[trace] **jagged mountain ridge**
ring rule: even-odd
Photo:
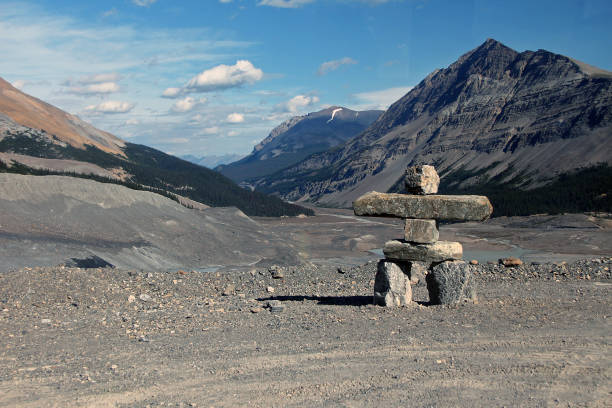
[[[252,153],[240,160],[230,164],[218,166],[216,170],[236,181],[243,181],[268,175],[299,162],[314,153],[321,152],[345,142],[360,133],[379,117],[382,111],[373,110],[360,112],[337,106],[333,106],[322,110],[304,115],[292,117],[273,129],[267,137],[254,147]]]
[[[126,142],[110,134],[97,129],[64,111],[19,91],[0,78],[0,173],[9,172],[27,174],[65,174],[93,178],[105,178],[116,183],[139,189],[143,187],[170,196],[182,196],[202,204],[215,207],[234,206],[249,215],[285,215],[312,214],[310,210],[284,202],[276,197],[269,197],[262,193],[245,190],[226,177],[212,170],[188,162],[149,147]]]
[[[559,173],[592,164],[612,161],[612,73],[577,62],[567,57],[542,50],[519,53],[490,38],[479,47],[465,54],[447,68],[434,71],[407,94],[395,103],[362,134],[342,145],[311,157],[287,169],[254,182],[257,189],[295,201],[307,200],[325,204],[349,206],[356,197],[370,190],[385,191],[393,187],[408,164],[433,163],[445,179],[461,172],[464,177],[456,181],[465,187],[498,176],[501,182],[521,179],[521,188],[528,188],[549,182]]]

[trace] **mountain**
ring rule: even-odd
[[[347,141],[362,132],[381,115],[382,111],[375,110],[358,112],[342,107],[334,106],[320,111],[301,116],[292,117],[272,130],[268,137],[254,147],[252,153],[240,160],[231,164],[218,166],[216,170],[237,182],[244,181],[265,176],[297,163],[314,153],[321,152]]]
[[[0,78],[0,171],[27,174],[67,174],[121,184],[134,188],[154,191],[185,202],[179,195],[210,206],[236,206],[248,215],[266,215],[270,216],[310,214],[310,210],[284,202],[276,197],[270,197],[258,192],[247,191],[219,173],[188,162],[146,146],[128,143],[108,133],[97,129],[78,118],[22,92]]]
[[[192,155],[187,155],[181,156],[181,158],[192,163],[212,169],[220,165],[225,164],[231,163],[241,159],[245,155],[233,154],[227,154],[223,155],[218,155],[202,156],[200,157]]]
[[[528,191],[548,185],[558,180],[559,175],[600,163],[612,163],[612,73],[545,50],[517,52],[490,38],[479,47],[465,54],[447,68],[436,70],[394,104],[362,134],[337,147],[312,156],[289,168],[252,182],[259,191],[276,194],[293,201],[311,201],[329,205],[348,206],[360,195],[371,190],[385,191],[398,189],[405,166],[417,164],[434,164],[441,175],[441,190],[447,192],[482,190],[484,186],[491,188]]]

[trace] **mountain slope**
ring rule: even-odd
[[[33,160],[22,160],[19,155],[35,158],[56,159],[53,163],[54,169],[46,173],[61,174],[57,160],[70,160],[64,167],[71,170],[83,168],[88,172],[104,176],[110,175],[108,181],[133,186],[148,186],[154,189],[180,195],[210,206],[235,206],[249,215],[266,215],[270,216],[310,214],[310,210],[284,202],[276,197],[270,197],[258,192],[247,191],[219,173],[166,154],[150,147],[128,143],[94,127],[69,114],[17,90],[4,81],[0,79],[0,153],[9,153],[0,157],[0,172],[16,172],[28,174],[40,174],[40,166],[28,165]],[[20,165],[11,164],[20,160]]]
[[[255,146],[251,154],[244,158],[231,164],[218,166],[216,170],[236,181],[243,181],[268,175],[299,162],[314,153],[323,151],[340,144],[356,136],[378,118],[382,112],[377,110],[356,112],[346,108],[334,106],[317,112],[291,118],[272,130],[268,137]]]
[[[442,177],[442,186],[456,189],[468,189],[495,178],[500,185],[525,189],[544,185],[554,180],[558,174],[601,162],[612,163],[612,73],[594,68],[564,56],[542,50],[519,53],[494,40],[488,40],[480,46],[464,55],[446,69],[434,71],[406,95],[396,102],[360,136],[338,147],[313,156],[285,170],[255,181],[256,189],[295,201],[306,200],[327,204],[347,206],[358,196],[370,190],[385,191],[394,188],[407,165],[426,163],[435,165]],[[452,186],[445,185],[449,179],[454,181]]]
[[[86,145],[92,145],[103,151],[120,155],[124,155],[121,149],[125,144],[122,140],[109,133],[99,130],[75,116],[61,110],[38,99],[24,93],[15,88],[8,82],[0,78],[0,112],[7,116],[16,123],[30,128],[42,130],[75,147],[82,148]]]
[[[54,176],[37,177],[12,174],[0,174],[0,246],[0,265],[6,268],[30,266],[54,266],[70,258],[85,259],[95,255],[118,267],[151,270],[174,270],[182,268],[202,268],[224,264],[244,265],[258,263],[263,264],[279,262],[299,263],[300,259],[295,250],[275,235],[235,208],[209,208],[202,211],[190,210],[167,198],[149,192],[137,191],[121,186],[70,177]]]

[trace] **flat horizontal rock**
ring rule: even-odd
[[[412,218],[459,221],[483,221],[489,218],[493,209],[488,197],[472,195],[416,195],[369,192],[356,200],[353,204],[354,214],[360,216],[383,216],[405,218]]]
[[[439,262],[450,260],[457,260],[462,258],[462,246],[459,242],[442,241],[438,241],[432,244],[414,244],[402,241],[394,240],[385,243],[383,250],[384,255],[388,259],[406,261]]]
[[[405,219],[404,240],[415,243],[433,243],[439,240],[439,232],[435,220],[413,219]]]

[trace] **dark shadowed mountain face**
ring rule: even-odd
[[[239,161],[226,165],[219,166],[216,170],[236,181],[244,181],[265,176],[295,164],[314,153],[321,152],[340,144],[356,136],[364,130],[380,116],[382,112],[376,110],[359,112],[340,107],[331,107],[326,109],[306,115],[293,117],[272,130],[269,136],[256,146],[251,154]]]
[[[348,207],[356,197],[370,190],[387,191],[395,186],[407,165],[423,163],[435,165],[442,178],[442,185],[456,190],[465,189],[495,180],[499,184],[525,189],[541,186],[553,181],[558,174],[602,162],[612,163],[612,73],[592,67],[564,56],[542,50],[519,53],[494,40],[488,40],[480,46],[464,55],[446,69],[436,70],[392,106],[362,134],[340,146],[312,156],[291,167],[253,182],[257,189],[295,201],[306,200]]]

